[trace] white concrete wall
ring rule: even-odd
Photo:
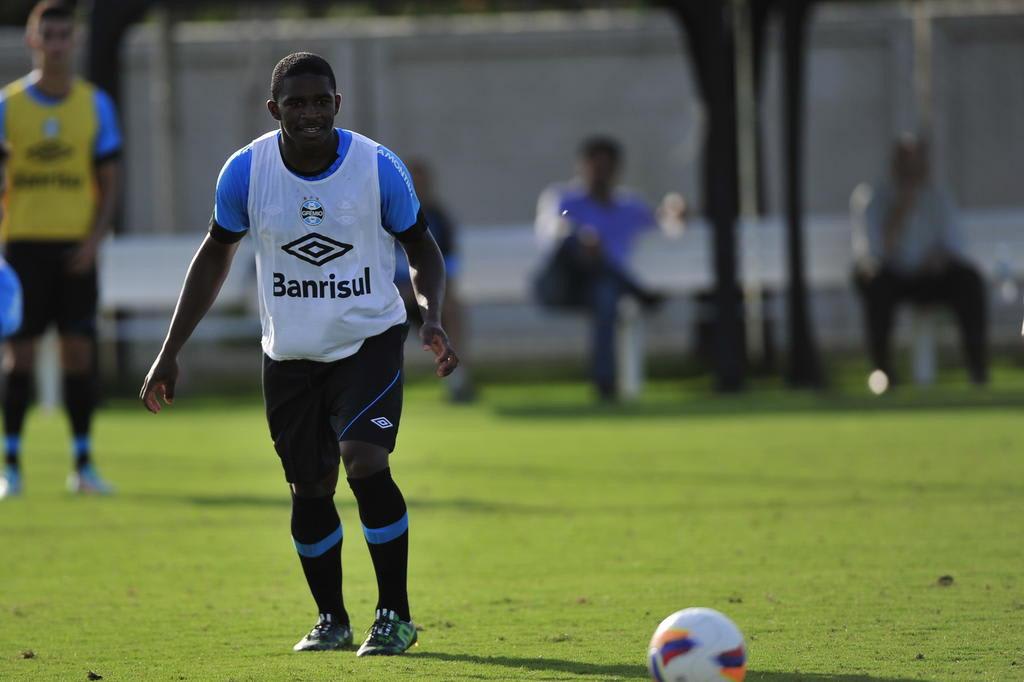
[[[675,189],[699,203],[699,149],[702,115],[679,33],[669,14],[653,11],[641,13],[526,14],[468,18],[182,24],[175,33],[176,58],[172,108],[174,159],[153,159],[153,62],[157,33],[152,23],[132,30],[126,50],[123,107],[128,169],[127,222],[133,231],[202,231],[209,217],[215,178],[227,155],[273,124],[264,107],[271,68],[286,53],[304,48],[324,54],[334,65],[345,100],[340,122],[379,139],[404,157],[424,156],[437,166],[440,190],[465,226],[529,222],[541,187],[572,174],[573,152],[581,136],[604,131],[620,137],[628,151],[625,181],[653,199]],[[912,23],[898,5],[832,5],[818,8],[812,28],[808,78],[806,205],[812,213],[844,213],[852,186],[884,172],[888,141],[917,121],[912,79]],[[935,154],[936,173],[968,209],[1021,205],[1018,172],[1024,149],[1024,83],[1018,68],[1024,61],[1024,8],[1021,13],[933,19]],[[773,31],[764,102],[768,204],[774,213],[782,206],[778,34]],[[0,32],[0,78],[9,81],[28,67],[20,30]],[[175,198],[170,209],[161,206],[153,185],[169,172]]]
[[[210,216],[215,179],[227,155],[273,125],[264,108],[271,68],[282,55],[302,49],[320,52],[334,65],[345,100],[340,123],[379,139],[404,157],[421,156],[435,163],[440,191],[465,229],[530,223],[540,188],[570,175],[578,139],[593,132],[613,133],[627,146],[626,182],[653,199],[677,189],[699,204],[699,150],[703,116],[677,27],[667,14],[618,12],[457,18],[180,25],[176,33],[175,99],[171,104],[173,158],[154,158],[154,58],[158,35],[152,23],[132,30],[125,52],[123,116],[127,140],[127,226],[135,232],[204,232]],[[823,216],[843,219],[852,187],[885,171],[888,144],[897,132],[913,127],[919,116],[914,96],[912,21],[899,4],[819,6],[811,31],[807,78],[806,199],[812,231]],[[933,17],[933,108],[935,173],[966,209],[1024,211],[1019,171],[1024,152],[1024,11],[1006,13],[1012,3],[973,3],[983,11],[972,17]],[[585,332],[578,319],[546,316],[524,306],[475,309],[471,326],[475,345],[500,353],[512,329],[551,340],[546,347],[576,352],[584,347]],[[772,29],[764,101],[768,206],[773,214],[780,211],[782,184],[778,31]],[[815,316],[824,344],[834,348],[858,343],[861,320],[851,292],[843,291],[840,305],[823,293],[815,298]],[[690,343],[694,307],[679,300],[652,324],[652,337],[671,349]],[[20,30],[0,31],[0,81],[10,81],[29,68]],[[1006,341],[1020,329],[1017,305],[1001,309],[994,305],[993,338]],[[155,184],[169,174],[174,198],[169,209],[161,206]],[[1024,253],[1008,254],[1019,272]],[[984,7],[1003,7],[1002,14],[984,14]]]

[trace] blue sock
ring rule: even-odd
[[[82,435],[75,435],[72,442],[73,448],[73,456],[75,461],[76,469],[80,469],[89,464],[91,452],[91,437],[87,434]]]
[[[8,434],[5,438],[5,458],[7,465],[16,467],[20,456],[21,438],[21,434]]]

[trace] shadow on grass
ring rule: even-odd
[[[927,484],[911,481],[813,476],[792,477],[767,474],[754,474],[699,471],[658,471],[653,474],[661,478],[678,478],[685,485],[727,489],[740,485],[755,485],[772,494],[764,499],[748,499],[740,511],[782,512],[787,510],[901,506],[912,500],[931,499],[938,495],[948,500],[984,500],[1017,499],[1024,494],[1024,486],[1015,483],[993,484],[976,484],[959,481],[933,482]],[[698,503],[693,500],[665,501],[648,501],[632,504],[599,503],[566,505],[485,499],[460,498],[438,499],[411,497],[406,500],[407,507],[415,511],[455,512],[471,516],[497,515],[563,517],[601,513],[636,514],[684,511],[689,514],[725,513],[717,502]],[[181,504],[205,508],[289,509],[292,501],[287,496],[221,493],[217,494],[181,494],[169,492],[122,494],[118,498],[151,504],[155,503]],[[822,498],[804,499],[793,497],[790,491],[807,488],[829,493]],[[342,493],[335,500],[341,508],[354,506],[354,500]],[[642,472],[642,478],[650,477],[651,472]]]
[[[577,675],[607,676],[618,679],[634,680],[649,680],[650,676],[644,664],[631,665],[627,664],[599,664],[540,657],[485,656],[439,652],[415,652],[410,655],[415,658],[425,658],[448,662],[454,662],[551,673],[569,673]],[[748,671],[745,680],[751,682],[914,682],[909,678],[879,677],[860,675],[794,672],[793,673]]]
[[[415,658],[425,658],[448,662],[454,662],[478,665],[488,665],[514,669],[553,673],[560,672],[582,675],[600,675],[625,679],[647,680],[651,678],[643,665],[610,664],[598,664],[550,658],[531,657],[489,656],[436,652],[416,652],[411,655]]]
[[[544,401],[542,394],[528,404],[498,404],[493,409],[499,417],[550,420],[573,418],[627,419],[638,417],[665,417],[678,418],[712,416],[734,416],[738,414],[839,414],[853,412],[882,413],[945,410],[972,410],[1019,407],[1024,406],[1024,391],[944,390],[939,388],[934,391],[910,390],[880,397],[822,392],[757,392],[735,396],[708,394],[696,398],[681,392],[678,401],[669,398],[656,402],[645,403],[597,404],[590,402]]]
[[[792,673],[780,672],[768,672],[748,671],[744,682],[913,682],[911,678],[877,677],[866,675],[811,673],[796,672]]]
[[[149,503],[154,502],[164,502],[209,507],[291,508],[291,497],[242,494],[182,494],[154,492],[152,493],[120,494],[119,498]],[[430,499],[412,498],[406,500],[407,506],[412,509],[451,511],[486,514],[506,513],[511,514],[544,514],[563,513],[567,511],[564,507],[507,502],[497,502],[465,498],[443,499]],[[354,501],[346,499],[342,493],[335,499],[341,506],[354,505]]]

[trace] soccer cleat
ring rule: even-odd
[[[304,638],[293,647],[293,651],[319,651],[343,649],[352,645],[353,641],[353,636],[351,628],[348,624],[342,625],[336,622],[330,614],[320,614],[317,624],[313,628]]]
[[[68,490],[73,493],[80,494],[91,494],[106,495],[111,494],[115,491],[112,486],[100,477],[98,473],[92,465],[86,465],[77,471],[69,474],[67,481]]]
[[[366,639],[357,651],[357,656],[382,655],[394,655],[401,654],[417,643],[418,638],[416,630],[411,622],[402,621],[394,611],[386,609],[377,609],[375,621],[371,627]]]
[[[13,497],[20,496],[22,492],[22,487],[21,476],[19,470],[12,466],[8,466],[3,477],[0,480],[0,499],[4,499]]]

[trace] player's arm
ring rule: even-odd
[[[409,264],[410,277],[415,297],[421,312],[423,323],[420,328],[420,334],[424,349],[434,352],[437,374],[442,377],[447,376],[458,366],[458,359],[441,324],[441,312],[445,291],[446,272],[443,257],[431,233],[427,229],[415,230],[411,228],[408,235],[399,234],[399,242],[406,253]]]
[[[201,320],[209,310],[216,298],[228,274],[239,243],[222,243],[208,234],[191,262],[165,339],[160,352],[146,377],[139,396],[148,410],[157,414],[161,408],[159,398],[169,405],[173,402],[175,386],[178,374],[177,356]]]
[[[85,273],[95,267],[97,251],[102,240],[111,229],[117,205],[121,174],[120,161],[113,159],[99,164],[95,169],[97,192],[97,208],[89,234],[72,255],[68,268],[75,273]]]
[[[156,414],[161,408],[158,397],[168,404],[172,403],[178,372],[177,355],[214,302],[227,276],[239,242],[248,231],[249,225],[247,208],[252,146],[241,149],[227,161],[222,169],[217,182],[214,212],[209,232],[191,262],[162,348],[145,379],[139,395],[146,408]]]
[[[441,310],[444,298],[446,273],[443,257],[433,237],[430,233],[408,171],[403,162],[393,152],[382,146],[378,148],[378,174],[380,185],[382,226],[398,240],[407,255],[411,282],[416,300],[420,308],[423,322],[419,331],[424,350],[431,351],[435,357],[437,375],[443,377],[452,373],[458,365],[458,359],[441,324]]]

